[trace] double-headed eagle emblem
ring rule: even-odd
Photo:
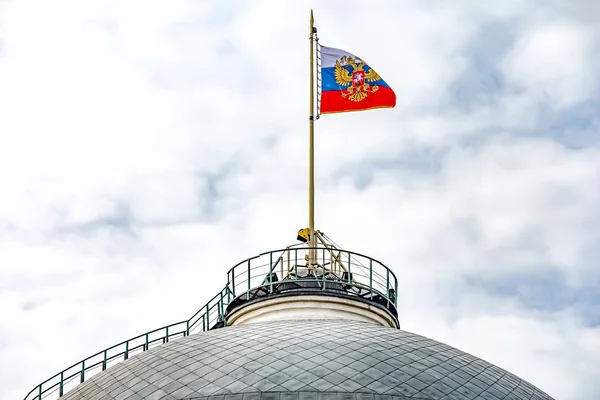
[[[343,56],[341,59],[336,61],[334,74],[336,82],[342,88],[347,88],[341,92],[343,98],[347,98],[351,101],[358,102],[367,98],[368,93],[375,93],[378,89],[378,85],[371,85],[366,82],[376,82],[382,78],[371,68],[367,71],[363,69],[366,63],[358,58],[354,58],[350,56]],[[351,66],[353,70],[351,72],[344,66]]]

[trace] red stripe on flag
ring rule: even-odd
[[[380,86],[376,93],[368,93],[367,98],[357,102],[342,98],[342,91],[327,91],[322,93],[321,98],[320,114],[345,112],[354,111],[359,111],[380,108],[391,108],[395,106],[396,102],[396,98],[395,94],[391,88]]]

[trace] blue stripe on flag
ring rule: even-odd
[[[335,67],[331,67],[327,68],[323,68],[321,71],[322,77],[322,91],[331,91],[333,90],[338,91],[342,89],[346,89],[348,87],[340,87],[336,82],[334,73],[335,71]],[[375,85],[385,87],[391,87],[382,79],[375,82],[365,82],[371,85]],[[342,66],[350,73],[352,72],[352,66]],[[369,71],[371,69],[367,64],[362,68],[366,71]]]

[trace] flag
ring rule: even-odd
[[[394,92],[386,82],[369,66],[360,58],[343,50],[321,46],[321,82],[322,88],[320,110],[321,114],[357,111],[379,108],[393,108],[396,103],[396,97]]]

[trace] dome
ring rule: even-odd
[[[64,395],[64,400],[87,399],[160,399],[279,400],[405,400],[522,399],[533,400],[552,399],[547,394],[516,376],[483,360],[439,342],[395,328],[357,320],[342,319],[308,320],[269,321],[230,326],[198,333],[151,349],[123,361],[92,377]]]

